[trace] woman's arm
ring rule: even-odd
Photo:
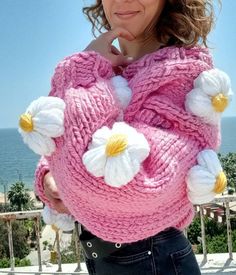
[[[54,74],[51,81],[51,90],[48,96],[52,96],[59,97],[64,99],[66,89],[71,87],[75,88],[80,86],[81,87],[91,87],[98,77],[104,78],[111,77],[112,73],[112,67],[109,61],[97,53],[91,51],[89,52],[85,52],[77,53],[62,60],[57,66]],[[35,174],[35,192],[44,203],[57,210],[64,209],[63,205],[60,207],[61,202],[58,196],[53,196],[55,195],[51,189],[56,188],[53,185],[53,178],[48,179],[47,177],[45,180],[45,176],[50,170],[46,158],[42,157],[39,162],[36,169]],[[48,183],[47,190],[47,194],[45,194],[45,183]],[[57,203],[55,206],[55,201]],[[58,200],[54,201],[53,199]]]
[[[48,164],[46,158],[42,157],[39,162],[35,174],[37,183],[37,185],[35,181],[35,191],[38,195],[43,203],[47,204],[49,207],[55,209],[57,212],[62,213],[69,213],[68,209],[65,206],[61,200],[60,197],[57,187],[57,186],[49,170]]]
[[[113,74],[113,66],[118,66],[129,62],[112,44],[113,40],[119,36],[131,40],[133,39],[132,35],[126,30],[119,28],[100,35],[97,39],[92,41],[85,50],[84,52],[79,52],[64,58],[56,67],[54,74],[51,80],[51,89],[49,95],[64,99],[65,95],[66,89],[71,88],[76,88],[80,87],[87,88],[91,87],[99,78],[106,79],[110,79]],[[65,207],[59,199],[59,195],[57,192],[56,184],[53,178],[50,174],[50,170],[46,159],[42,156],[37,166],[35,173],[35,191],[42,201],[51,207],[57,210],[63,210],[61,212],[65,211]]]

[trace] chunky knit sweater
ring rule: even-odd
[[[35,189],[41,200],[51,206],[45,195],[42,184],[45,173],[50,170],[57,184],[61,198],[73,216],[90,231],[102,239],[113,242],[128,243],[149,237],[169,227],[184,228],[190,224],[194,215],[193,205],[188,198],[186,188],[186,175],[190,168],[196,164],[196,159],[199,152],[206,148],[217,150],[220,144],[219,124],[210,124],[205,122],[199,117],[186,110],[185,105],[186,95],[193,89],[194,81],[203,71],[213,69],[212,60],[207,49],[196,47],[189,49],[173,47],[166,47],[155,52],[144,56],[121,70],[121,75],[127,80],[132,93],[131,101],[125,110],[123,118],[125,122],[144,135],[150,146],[150,154],[141,165],[140,170],[130,183],[118,188],[112,187],[105,183],[103,177],[96,177],[87,171],[82,161],[83,154],[87,151],[93,134],[104,125],[111,128],[119,116],[120,112],[120,106],[115,98],[113,88],[109,81],[114,74],[111,63],[96,52],[91,51],[77,53],[65,58],[56,68],[52,79],[50,95],[62,98],[66,103],[64,124],[65,128],[64,135],[55,139],[56,145],[56,150],[50,157],[42,157],[36,170]]]

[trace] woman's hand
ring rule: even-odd
[[[84,51],[95,51],[101,54],[102,56],[111,61],[113,67],[116,67],[122,65],[127,65],[131,63],[133,59],[123,55],[116,47],[112,45],[112,43],[116,38],[120,37],[130,41],[134,40],[135,38],[130,32],[123,28],[119,27],[102,34],[96,39],[91,42]]]
[[[57,212],[62,213],[70,214],[69,210],[65,206],[60,198],[58,191],[57,186],[50,172],[46,173],[48,174],[45,174],[43,182],[44,190],[46,196],[51,203],[54,210],[55,209]]]

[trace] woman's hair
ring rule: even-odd
[[[207,36],[214,24],[214,16],[212,0],[165,0],[166,2],[163,10],[155,27],[156,36],[159,42],[167,46],[173,45],[190,47],[195,45],[198,43],[203,44],[207,47]],[[92,31],[94,36],[96,37],[95,30],[97,30],[101,33],[103,28],[110,31],[110,26],[105,16],[102,4],[102,0],[96,0],[96,3],[91,6],[83,8],[83,12],[92,24]]]

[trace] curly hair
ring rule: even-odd
[[[155,27],[156,38],[157,38],[159,42],[167,46],[173,45],[191,47],[199,43],[204,44],[207,48],[207,36],[214,24],[214,13],[212,0],[166,0],[164,8]],[[96,3],[88,7],[83,7],[83,12],[92,24],[92,33],[96,38],[95,30],[102,34],[102,29],[110,30],[111,28],[106,18],[102,4],[102,0],[96,0]]]

